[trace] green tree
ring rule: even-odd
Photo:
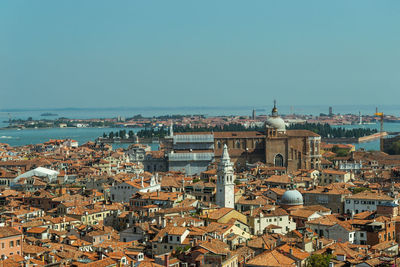
[[[122,139],[124,139],[126,135],[126,131],[124,130],[120,130],[119,133],[119,137]]]
[[[114,132],[110,132],[109,135],[109,139],[113,139],[114,137]]]
[[[364,187],[358,187],[351,189],[352,193],[355,194],[362,192],[368,190],[366,191],[371,191],[371,189]]]
[[[312,254],[306,261],[306,266],[309,267],[329,267],[330,260],[332,256],[328,254]]]
[[[389,148],[388,147],[387,153],[391,155],[399,155],[400,153],[400,140],[397,141],[392,143]]]
[[[348,155],[349,153],[349,149],[341,148],[340,148],[336,145],[334,145],[332,149],[332,153],[333,151],[336,155],[337,154],[338,157],[344,157]]]

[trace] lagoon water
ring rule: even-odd
[[[69,138],[72,139],[77,140],[80,145],[85,143],[89,141],[94,141],[98,137],[103,135],[103,133],[108,133],[112,131],[118,131],[122,128],[53,128],[51,129],[30,129],[18,130],[12,129],[0,130],[0,143],[6,143],[12,146],[20,146],[30,144],[36,144],[45,142],[51,139],[65,139]],[[120,148],[120,147],[125,148],[131,144],[112,144],[113,149]],[[158,144],[149,144],[153,150],[158,150]],[[139,131],[142,128],[128,128],[127,131],[131,130],[135,132]]]

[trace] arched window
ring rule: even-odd
[[[275,166],[278,167],[282,167],[284,166],[284,162],[283,157],[281,154],[277,154],[275,157],[274,162]]]
[[[220,141],[217,141],[217,145],[218,149],[221,149],[222,147],[222,145]]]
[[[235,144],[235,147],[238,149],[240,149],[240,142],[238,139]]]

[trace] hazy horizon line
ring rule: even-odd
[[[270,105],[257,105],[253,106],[249,105],[243,106],[239,105],[215,106],[145,106],[137,107],[139,106],[131,107],[127,106],[91,107],[42,107],[10,108],[6,108],[0,109],[0,112],[32,111],[47,111],[52,110],[56,111],[75,110],[137,110],[141,109],[143,110],[147,110],[180,109],[218,109],[218,110],[234,108],[235,109],[266,109],[273,106],[272,104]],[[303,104],[297,105],[285,104],[279,105],[278,103],[278,108],[281,107],[346,107],[352,106],[365,107],[391,107],[400,106],[399,104],[384,104],[380,105],[372,104]]]

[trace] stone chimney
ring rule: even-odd
[[[169,267],[169,254],[165,254],[164,259],[164,265],[165,267]]]

